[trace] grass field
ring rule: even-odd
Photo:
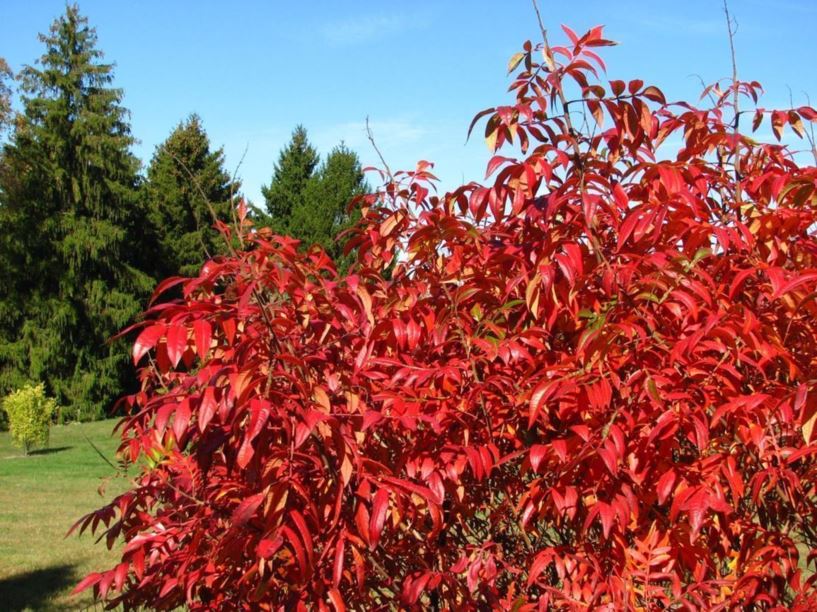
[[[94,609],[92,599],[87,592],[74,598],[69,595],[75,584],[89,572],[110,567],[115,562],[115,555],[107,550],[103,541],[95,545],[95,538],[90,535],[64,537],[71,525],[81,516],[97,508],[127,486],[125,478],[111,478],[115,472],[96,452],[86,437],[113,463],[117,439],[110,435],[116,420],[76,425],[54,426],[51,431],[50,448],[36,451],[29,457],[23,456],[22,450],[12,446],[8,432],[0,432],[0,610]],[[104,498],[97,490],[104,484]]]

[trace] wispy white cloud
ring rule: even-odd
[[[360,15],[336,20],[325,23],[319,30],[323,38],[332,45],[341,46],[353,45],[370,43],[387,38],[404,31],[418,27],[423,21],[415,17],[410,17],[401,13],[390,14]]]

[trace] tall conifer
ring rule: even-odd
[[[352,225],[359,215],[349,211],[348,206],[352,198],[365,192],[366,186],[360,162],[355,152],[341,144],[333,149],[310,179],[304,191],[304,197],[294,205],[291,217],[289,230],[291,235],[301,240],[307,245],[318,244],[343,268],[347,263],[342,251],[346,240],[339,239],[339,234]]]
[[[137,316],[154,281],[144,271],[149,256],[133,240],[143,232],[144,213],[136,193],[138,162],[129,149],[133,142],[121,90],[111,87],[114,66],[103,62],[95,31],[73,4],[40,38],[46,49],[36,66],[26,66],[20,75],[23,110],[4,154],[3,172],[0,178],[0,225],[2,260],[10,267],[2,273],[6,289],[0,298],[0,385],[7,389],[26,380],[43,380],[70,414],[80,418],[99,417],[132,382],[125,342],[108,340]]]
[[[220,221],[229,223],[231,218],[231,198],[235,196],[239,185],[233,182],[224,167],[223,149],[211,150],[209,140],[199,117],[194,114],[177,126],[165,142],[158,146],[148,169],[145,189],[146,203],[153,233],[159,249],[155,271],[158,278],[181,274],[188,275],[195,274],[207,256],[216,255],[223,247],[223,240],[214,228],[213,212]]]
[[[270,185],[261,188],[265,203],[267,219],[262,221],[275,231],[284,234],[290,234],[290,223],[293,210],[302,203],[305,189],[319,162],[318,153],[309,142],[306,129],[299,124],[293,132],[290,142],[280,153],[278,161],[275,165]]]

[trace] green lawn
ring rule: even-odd
[[[75,584],[89,572],[108,568],[114,564],[115,556],[102,542],[95,544],[95,537],[89,535],[64,537],[68,529],[79,517],[101,506],[115,494],[125,489],[127,482],[125,478],[111,478],[115,473],[87,441],[86,436],[113,464],[117,440],[111,433],[116,421],[110,420],[92,423],[56,426],[51,429],[50,447],[25,457],[20,449],[12,446],[8,432],[0,432],[0,610],[93,609],[93,600],[87,592],[75,597],[68,596]],[[102,497],[99,491],[102,484],[104,492]]]

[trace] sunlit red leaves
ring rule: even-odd
[[[143,329],[138,336],[134,344],[132,352],[134,364],[136,364],[151,350],[156,346],[159,340],[163,338],[165,334],[166,326],[161,323],[156,325],[151,325]]]
[[[397,604],[418,609],[655,608],[724,608],[812,601],[815,579],[798,572],[798,541],[815,555],[817,468],[817,240],[817,169],[796,163],[783,147],[735,135],[731,92],[737,91],[755,130],[768,119],[778,140],[787,124],[800,136],[817,115],[810,107],[773,111],[753,108],[761,89],[755,81],[708,88],[699,107],[685,102],[668,104],[661,90],[640,80],[606,79],[604,62],[591,49],[611,44],[597,27],[582,35],[565,28],[568,44],[547,49],[527,43],[511,60],[513,100],[479,113],[491,151],[485,185],[470,183],[437,197],[428,161],[409,172],[380,173],[387,185],[360,200],[362,220],[350,239],[358,256],[349,276],[338,279],[325,255],[263,231],[242,236],[247,249],[206,263],[197,278],[162,282],[156,299],[181,282],[181,299],[152,306],[140,326],[132,354],[144,382],[122,424],[122,453],[141,469],[138,486],[76,524],[126,541],[121,564],[80,584],[127,607],[214,609],[375,609]],[[590,126],[570,120],[586,107]]]

